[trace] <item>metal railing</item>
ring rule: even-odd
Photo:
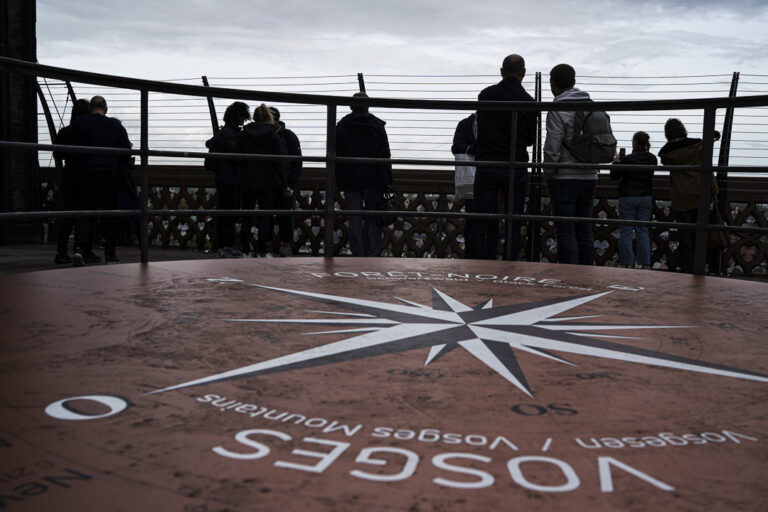
[[[508,161],[476,161],[475,167],[506,167],[513,176],[516,169],[555,169],[558,163],[545,163],[536,158],[531,162],[516,162],[515,145],[518,112],[603,110],[618,111],[689,110],[703,112],[703,143],[700,166],[675,166],[674,170],[695,170],[708,177],[714,171],[760,172],[755,166],[712,166],[716,110],[768,106],[768,95],[737,97],[642,101],[562,102],[484,102],[472,101],[342,97],[338,96],[248,90],[169,83],[86,72],[48,66],[0,57],[0,71],[73,82],[135,90],[140,94],[140,149],[99,148],[0,141],[0,148],[33,151],[43,150],[140,156],[141,210],[13,212],[0,212],[0,219],[27,219],[45,217],[94,217],[105,216],[128,217],[141,215],[140,232],[141,262],[149,262],[147,229],[149,216],[200,215],[218,216],[223,215],[318,215],[325,220],[324,256],[332,257],[335,210],[335,171],[337,163],[385,163],[422,166],[455,166],[452,161],[430,159],[370,158],[337,157],[335,153],[336,118],[338,106],[460,111],[487,110],[511,112],[511,153]],[[149,91],[204,98],[217,98],[325,106],[326,112],[326,141],[325,156],[260,155],[153,150],[149,147]],[[150,210],[148,202],[148,160],[150,156],[200,159],[208,157],[236,160],[249,160],[323,162],[326,168],[325,205],[324,210]],[[451,217],[505,219],[507,241],[511,238],[513,221],[560,221],[621,225],[642,225],[695,230],[696,248],[694,259],[694,273],[703,275],[705,268],[707,232],[711,230],[768,234],[768,229],[708,224],[712,180],[701,179],[696,223],[668,223],[614,219],[513,214],[511,199],[514,195],[514,179],[509,179],[508,210],[502,214],[436,212],[345,210],[346,215],[395,215],[401,217]],[[638,171],[650,169],[665,170],[664,166],[569,164],[569,168],[602,169],[618,168]],[[507,244],[505,259],[511,259],[511,244]]]

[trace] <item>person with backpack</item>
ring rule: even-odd
[[[287,161],[248,160],[238,161],[238,168],[240,172],[239,181],[242,191],[243,209],[253,209],[257,203],[260,210],[274,209],[275,203],[275,190],[285,188],[288,170]],[[235,152],[263,155],[286,155],[287,151],[284,142],[277,133],[277,125],[268,107],[262,103],[253,113],[253,122],[245,125],[236,140]],[[258,235],[255,254],[260,257],[272,257],[271,253],[267,249],[272,237],[269,231],[270,217],[263,215],[258,217]],[[241,226],[241,246],[244,253],[250,253],[252,217],[244,217]]]
[[[581,217],[592,217],[595,192],[598,175],[598,169],[573,168],[567,165],[575,163],[607,163],[613,160],[616,148],[616,140],[613,136],[608,115],[602,111],[548,111],[546,118],[546,138],[543,150],[545,163],[564,164],[555,168],[544,169],[544,175],[548,185],[552,214],[556,216]],[[593,265],[594,253],[593,227],[589,223],[555,222],[558,263]],[[575,69],[567,64],[558,64],[550,71],[550,86],[555,102],[591,102],[589,94],[575,87]]]
[[[644,170],[629,170],[611,169],[610,176],[612,180],[619,179],[619,197],[618,210],[620,219],[650,221],[653,213],[653,183],[654,169]],[[641,268],[649,269],[651,260],[651,249],[649,231],[647,226],[622,225],[620,229],[619,248],[619,265],[623,267],[633,267],[635,262],[634,253],[632,246],[632,237],[634,230],[637,248],[636,263]],[[632,154],[616,156],[614,163],[630,165],[657,165],[657,157],[649,152],[650,146],[650,138],[646,132],[640,131],[633,134],[632,145]]]
[[[289,210],[293,209],[295,192],[302,172],[303,162],[298,160],[288,162],[289,171],[286,177],[286,185],[275,191],[276,209]],[[280,111],[274,107],[268,107],[278,125],[277,132],[285,144],[288,155],[297,156],[302,156],[301,146],[297,135],[291,130],[285,127],[285,123],[280,120]],[[280,245],[278,254],[282,257],[292,256],[291,243],[293,239],[293,217],[286,215],[276,217]],[[273,231],[275,218],[271,217],[270,235]]]
[[[233,160],[206,158],[204,164],[207,169],[215,172],[216,192],[216,207],[221,210],[238,209],[240,205],[240,174],[237,162]],[[206,146],[212,153],[234,153],[237,140],[242,130],[242,126],[251,117],[248,105],[242,102],[236,101],[229,105],[225,111],[224,118],[224,125],[219,130],[217,134],[206,142]],[[243,253],[235,248],[235,230],[236,216],[218,216],[216,222],[218,256],[222,258],[235,257],[242,257]]]

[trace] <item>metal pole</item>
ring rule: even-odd
[[[363,93],[366,93],[365,83],[363,73],[361,72],[357,74],[359,86],[359,91]]]
[[[734,112],[734,108],[731,106],[726,109],[723,125],[723,131],[720,143],[720,148],[718,162],[718,166],[727,166],[729,162],[730,149]],[[719,188],[719,201],[720,205],[725,204],[725,199],[727,188],[727,184],[728,172],[720,170],[717,174],[717,180]],[[732,79],[729,97],[734,99],[737,95],[739,78],[740,72],[734,72]]]
[[[77,99],[75,92],[72,86],[70,81],[66,80],[68,81],[65,81],[68,92],[68,94],[73,105],[76,103]]]
[[[695,235],[694,274],[703,275],[705,270],[707,247],[707,231],[712,189],[712,165],[716,108],[707,106],[704,113],[703,142],[701,153],[701,168],[697,223]]]
[[[140,196],[142,213],[140,227],[140,239],[141,263],[145,264],[149,262],[148,251],[148,246],[149,242],[148,235],[149,210],[148,199],[148,189],[149,185],[148,172],[148,90],[144,89],[140,93],[140,129],[141,127],[140,138],[141,180],[141,192]]]
[[[537,214],[541,214],[542,192],[542,174],[540,168],[534,167],[531,174],[533,182],[529,199],[529,213],[534,212]],[[529,230],[528,237],[530,241],[529,250],[529,261],[539,261],[541,253],[540,242],[540,221],[531,221],[529,224]],[[532,152],[534,162],[541,163],[542,159],[542,113],[537,111],[536,130],[536,141]],[[541,103],[542,95],[542,77],[541,72],[536,72],[535,79],[535,100]]]
[[[513,110],[511,113],[510,158],[509,179],[507,199],[507,214],[511,215],[513,211],[515,179],[516,170],[514,166],[516,155],[517,121],[518,112]],[[506,239],[504,260],[512,260],[512,247],[511,240],[513,229],[511,217],[507,216],[505,221],[506,233]],[[517,255],[514,255],[516,260]]]
[[[335,159],[336,153],[336,116],[337,105],[328,103],[327,108],[326,147],[326,172],[325,195],[325,220],[324,243],[324,256],[331,259],[334,255],[334,231],[335,209],[335,171],[336,163]]]
[[[218,120],[214,103],[212,97],[208,95],[207,100],[212,126],[213,135],[215,135],[219,132]],[[202,81],[205,87],[209,87],[209,84],[207,76],[202,76]]]

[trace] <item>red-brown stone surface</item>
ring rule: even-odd
[[[193,512],[271,510],[376,510],[439,511],[472,510],[768,510],[768,289],[762,284],[669,273],[544,264],[445,260],[323,259],[215,260],[90,267],[0,277],[0,510],[156,510]],[[506,365],[527,382],[532,397],[461,345],[425,366],[430,346],[453,342],[438,331],[414,349],[400,351],[397,340],[383,345],[385,354],[372,354],[355,342],[347,349],[358,358],[151,393],[163,389],[358,336],[367,333],[305,334],[356,328],[352,326],[228,321],[247,319],[366,319],[387,317],[277,291],[250,284],[409,306],[398,298],[432,308],[434,288],[472,309],[492,298],[495,307],[589,296],[596,297],[551,318],[594,326],[576,331],[586,347],[580,355],[548,347],[544,353],[512,348],[520,369]],[[622,348],[614,360],[589,353],[593,340],[646,351],[728,375],[630,361]],[[49,405],[72,397],[113,396],[129,407],[106,417],[89,418],[111,410],[95,400],[69,400],[63,410],[83,420],[66,420],[45,412]],[[363,339],[386,335],[393,328],[421,330],[419,321],[403,328],[401,318]],[[596,330],[608,324],[652,327]]]

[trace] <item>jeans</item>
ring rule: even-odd
[[[633,229],[635,234],[637,247],[637,264],[650,266],[650,240],[648,227],[640,226],[622,225],[620,229],[619,250],[619,263],[623,265],[633,265],[633,254],[632,241]],[[652,196],[620,196],[619,201],[619,219],[632,220],[650,221],[653,203]]]
[[[549,179],[548,185],[552,212],[554,216],[584,217],[592,217],[596,180],[562,179]],[[555,226],[557,245],[557,258],[559,263],[593,265],[594,253],[593,226],[587,223],[555,222]]]
[[[509,168],[485,168],[477,170],[474,185],[474,208],[476,213],[506,213],[509,181]],[[477,219],[473,222],[471,236],[471,258],[495,260],[497,255],[499,239],[498,221],[485,219]],[[523,214],[528,183],[528,176],[527,169],[515,169],[512,206],[512,213],[517,214]],[[511,248],[511,259],[516,260],[520,251],[521,244],[520,235],[521,222],[517,221],[512,221],[512,234],[509,241]]]
[[[242,193],[242,208],[248,210],[254,209],[257,202],[260,210],[266,210],[273,209],[274,205],[274,197],[272,189],[262,189],[258,190],[246,189]],[[256,252],[260,254],[266,254],[268,245],[272,240],[272,235],[269,231],[270,220],[268,216],[259,216],[257,221],[258,235],[256,246]],[[251,232],[253,217],[246,216],[242,218],[241,231],[241,248],[244,253],[250,252],[251,243],[252,239]]]
[[[382,248],[382,231],[375,217],[349,216],[349,238],[350,248],[353,256],[378,256]],[[376,188],[358,190],[344,190],[347,209],[358,210],[376,210],[383,194],[383,190]],[[367,249],[364,245],[363,226],[364,220],[367,227]]]

